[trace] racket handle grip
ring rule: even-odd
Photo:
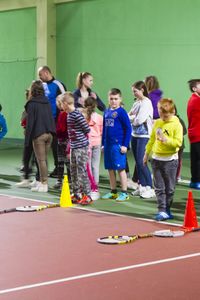
[[[12,208],[8,209],[0,210],[0,214],[8,213],[11,212],[15,212],[16,210],[16,208]]]

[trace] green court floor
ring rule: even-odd
[[[28,198],[37,200],[48,201],[58,203],[60,198],[60,191],[56,190],[52,188],[56,181],[56,179],[50,178],[49,183],[50,188],[48,193],[35,193],[30,191],[30,189],[20,188],[15,187],[15,183],[20,181],[21,177],[19,170],[21,163],[23,145],[23,141],[19,140],[13,140],[3,139],[0,144],[0,194],[10,195]],[[101,199],[94,201],[90,208],[109,212],[122,214],[142,218],[154,219],[153,218],[156,212],[156,198],[148,199],[142,199],[138,197],[135,197],[130,194],[130,199],[124,203],[119,203],[113,200],[103,200]],[[183,224],[186,203],[189,189],[188,184],[181,183],[183,184],[177,184],[172,211],[175,218],[169,222]],[[100,193],[103,194],[109,191],[109,182],[107,173],[104,169],[102,161],[100,171]],[[182,178],[189,180],[190,176],[189,159],[187,154],[185,154],[183,163],[182,174]],[[198,221],[200,221],[200,191],[196,190],[193,190],[193,194]],[[130,169],[133,170],[134,166],[134,161],[131,152],[128,155],[128,160],[130,165]],[[51,152],[49,155],[49,170],[53,169]]]

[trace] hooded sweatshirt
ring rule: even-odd
[[[161,119],[156,120],[154,124],[150,138],[146,146],[146,153],[149,155],[152,151],[152,155],[158,157],[168,157],[173,155],[177,153],[182,144],[183,136],[183,128],[179,120],[176,116],[172,116],[169,121],[164,121]],[[162,142],[155,138],[158,132],[158,131],[163,133],[167,140],[165,143]]]
[[[28,146],[31,141],[36,138],[45,133],[50,133],[54,134],[55,132],[55,123],[52,112],[50,104],[48,100],[45,96],[40,96],[38,97],[32,98],[26,103],[25,108],[25,109],[27,113],[27,121],[25,137],[25,145],[27,145]]]
[[[162,97],[163,92],[161,90],[157,89],[155,90],[154,90],[148,94],[150,100],[151,100],[153,108],[153,119],[158,119],[159,117],[159,115],[157,105],[159,101]]]

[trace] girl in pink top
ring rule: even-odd
[[[86,119],[90,128],[89,137],[89,153],[88,172],[91,173],[91,185],[92,191],[91,196],[93,200],[95,200],[99,198],[98,186],[99,182],[99,169],[101,153],[101,143],[102,135],[103,121],[103,117],[99,114],[95,112],[96,107],[97,105],[95,99],[91,97],[89,97],[85,100],[84,107],[84,108],[82,112]]]

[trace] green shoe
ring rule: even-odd
[[[110,193],[112,192],[108,193],[103,196],[102,195],[102,199],[115,199],[119,196],[118,195],[117,193]]]
[[[116,197],[116,201],[125,201],[129,199],[129,195],[127,193],[121,192],[117,198]]]

